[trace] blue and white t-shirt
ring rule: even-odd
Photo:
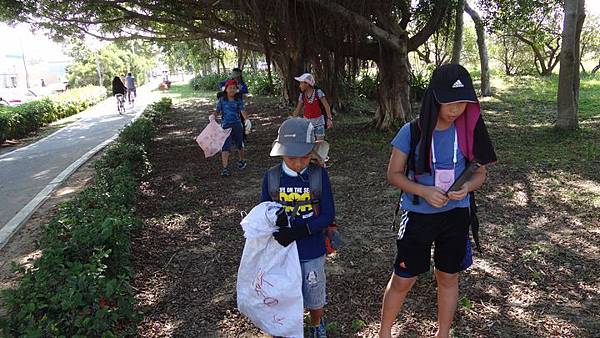
[[[235,126],[241,125],[241,121],[240,114],[244,109],[244,103],[241,99],[236,99],[230,100],[226,98],[222,98],[217,101],[216,110],[217,112],[222,114],[222,128],[226,129]]]
[[[433,137],[436,161],[436,167],[448,169],[453,167],[453,154],[455,134],[456,129],[454,123],[450,127],[445,130],[434,130]],[[459,207],[469,207],[470,203],[470,198],[468,194],[464,199],[459,201],[453,200],[449,200],[447,205],[443,207],[437,208],[431,205],[423,198],[419,198],[419,204],[413,204],[413,195],[405,192],[402,196],[401,205],[402,209],[420,213],[428,214],[444,212]],[[410,152],[410,142],[411,136],[410,127],[410,123],[406,123],[400,130],[390,143],[396,148],[408,155]],[[459,147],[457,155],[457,162],[455,168],[455,179],[458,178],[465,168],[465,159]],[[423,175],[418,175],[417,180],[419,184],[430,186],[434,186],[434,176],[425,172]],[[419,149],[421,148],[418,142],[415,151],[415,156],[419,157]],[[415,175],[411,171],[409,175]]]

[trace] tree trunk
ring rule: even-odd
[[[573,88],[575,93],[575,99],[576,111],[578,112],[579,95],[580,85],[580,77],[579,66],[577,65],[581,63],[581,56],[580,52],[581,44],[580,46],[581,39],[581,35],[585,18],[585,8],[584,4],[585,0],[578,0],[577,22],[576,26],[575,47],[574,51],[575,55],[575,63],[574,67],[575,73],[575,79]]]
[[[250,52],[249,56],[249,60],[250,66],[253,72],[256,72],[257,70],[257,57],[255,52]]]
[[[483,22],[479,14],[475,11],[465,2],[465,10],[471,17],[475,24],[475,28],[477,36],[477,42],[479,53],[480,61],[481,83],[481,95],[485,97],[486,96],[491,96],[492,94],[490,79],[489,58],[487,49],[487,45],[485,41],[485,32]]]
[[[283,83],[283,95],[288,104],[292,104],[296,102],[299,95],[299,89],[298,82],[293,78],[300,75],[305,72],[304,62],[304,58],[301,52],[296,51],[285,55],[279,54],[273,56],[273,60],[277,66],[278,71]]]
[[[382,44],[380,56],[376,61],[379,69],[378,74],[378,107],[375,122],[377,128],[383,130],[390,129],[398,127],[401,123],[410,119],[411,115],[409,77],[410,72],[409,70],[408,55],[406,47],[401,50],[395,50]]]
[[[592,69],[591,74],[595,74],[600,68],[600,61],[599,59],[599,63]]]
[[[248,51],[246,51],[240,47],[238,47],[237,50],[237,67],[243,70],[244,66],[246,62],[247,54],[248,56]]]
[[[579,47],[578,40],[580,36],[580,28],[585,17],[583,10],[583,4],[584,0],[564,0],[564,22],[562,36],[562,43],[560,57],[560,62],[559,83],[557,97],[557,109],[558,115],[556,123],[557,128],[565,130],[572,130],[578,128],[578,119],[577,115],[579,84]]]
[[[224,63],[224,57],[220,57],[219,60],[219,61],[221,64],[222,69],[225,75],[226,73],[227,75],[227,69]]]
[[[455,22],[455,28],[453,45],[451,61],[452,64],[459,64],[462,50],[463,46],[463,14],[465,6],[465,0],[458,0],[457,2]]]

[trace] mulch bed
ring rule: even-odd
[[[263,335],[236,310],[236,275],[244,243],[242,231],[239,225],[241,211],[248,211],[259,201],[262,178],[266,170],[278,161],[268,156],[270,146],[287,111],[278,107],[274,101],[256,98],[248,107],[256,131],[250,135],[247,150],[249,165],[244,171],[232,170],[233,176],[224,179],[220,177],[220,158],[205,159],[194,138],[206,124],[214,105],[194,99],[178,104],[163,123],[148,157],[152,170],[141,185],[137,213],[145,225],[134,235],[132,247],[138,308],[145,315],[139,326],[139,335],[143,337],[254,337]],[[454,336],[492,337],[541,336],[592,336],[600,334],[600,301],[598,275],[600,269],[597,234],[589,229],[598,227],[590,209],[583,206],[579,209],[561,200],[559,195],[531,180],[531,176],[501,163],[492,168],[489,182],[479,194],[482,240],[486,250],[475,258],[476,263],[461,279],[461,300],[455,320]],[[345,245],[327,264],[329,301],[325,314],[333,327],[330,337],[376,336],[382,294],[390,274],[395,252],[394,234],[389,228],[397,192],[386,183],[385,174],[390,149],[388,143],[394,133],[377,133],[359,117],[336,118],[337,125],[327,133],[332,146],[330,175],[336,200],[337,222],[341,227]],[[411,292],[399,317],[395,333],[403,337],[430,336],[435,333],[435,282],[429,273],[420,278]],[[231,169],[237,157],[233,153]]]

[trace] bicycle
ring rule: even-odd
[[[118,111],[120,115],[124,113],[125,113],[125,108],[124,101],[125,103],[125,98],[123,94],[116,94],[115,97],[116,98]]]
[[[132,106],[134,105],[134,101],[137,95],[136,94],[136,88],[131,88],[133,89],[127,89],[127,97],[130,105]]]

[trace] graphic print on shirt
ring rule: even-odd
[[[280,187],[279,196],[279,200],[290,203],[290,205],[285,205],[286,212],[291,213],[294,208],[291,203],[295,202],[299,202],[308,201],[311,199],[310,192],[310,188],[306,187]],[[312,205],[309,204],[300,206],[298,210],[300,214],[305,215],[313,210]]]

